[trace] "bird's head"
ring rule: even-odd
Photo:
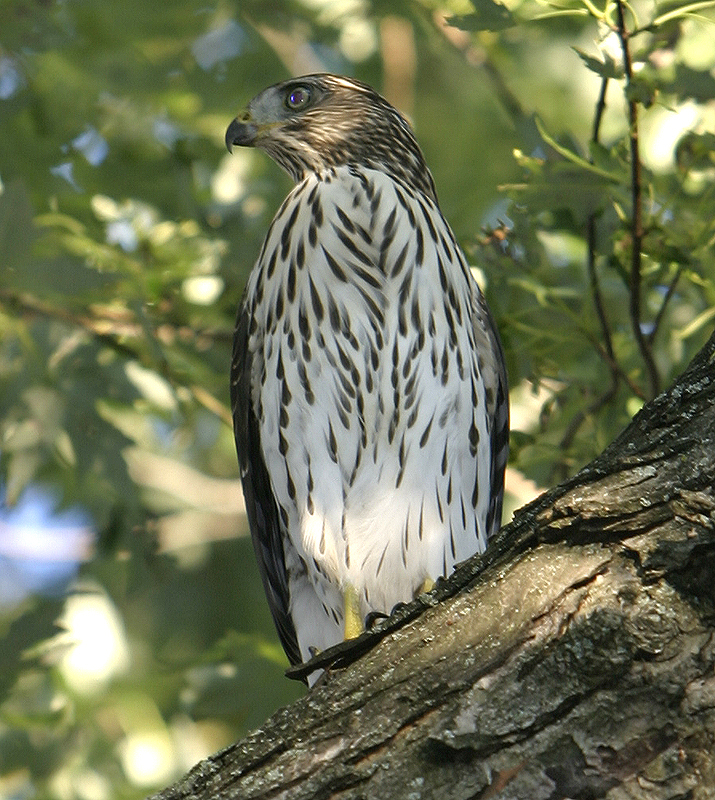
[[[368,167],[380,170],[436,199],[433,181],[408,122],[396,109],[370,87],[353,79],[327,74],[314,74],[286,81],[267,88],[253,99],[231,123],[226,131],[226,143],[229,150],[235,145],[259,147],[266,152],[298,182],[309,173],[340,166]]]

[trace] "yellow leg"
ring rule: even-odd
[[[344,591],[344,640],[356,638],[364,631],[364,626],[360,608],[359,599],[356,591],[353,586],[348,584]]]

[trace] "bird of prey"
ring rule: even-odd
[[[499,528],[508,444],[508,396],[503,354],[493,320],[461,250],[439,207],[432,177],[406,118],[370,87],[347,77],[316,73],[274,85],[257,95],[227,128],[226,144],[262,148],[296,183],[275,216],[247,284],[239,311],[233,350],[231,396],[236,443],[252,539],[273,618],[288,658],[294,664],[363,630],[365,615],[388,612],[450,573],[456,563],[486,548],[488,537]]]

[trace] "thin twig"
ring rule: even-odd
[[[635,338],[647,372],[651,396],[658,394],[660,381],[658,371],[653,357],[651,345],[642,329],[641,310],[642,257],[643,227],[641,165],[639,152],[638,109],[636,101],[627,97],[629,119],[632,215],[631,226],[630,311],[631,322]],[[629,35],[625,24],[623,0],[616,0],[617,18],[617,30],[623,54],[626,91],[631,85],[633,73],[629,42]]]
[[[602,342],[593,341],[596,349],[609,367],[610,375],[610,386],[584,410],[579,411],[570,421],[559,443],[560,450],[565,451],[570,447],[578,431],[587,418],[599,410],[615,397],[621,376],[627,378],[618,364],[615,356],[610,329],[603,302],[599,279],[596,267],[596,224],[597,214],[594,210],[589,215],[587,223],[587,267],[594,306],[601,330]],[[609,79],[603,76],[595,111],[591,139],[592,144],[598,144],[600,137],[600,128],[606,105],[606,93]]]
[[[654,321],[653,327],[647,337],[650,345],[652,345],[661,324],[667,306],[674,293],[675,289],[683,270],[683,264],[679,264],[675,274],[667,290]]]
[[[572,419],[565,431],[560,441],[559,445],[562,450],[566,450],[571,444],[578,430],[588,417],[592,416],[611,401],[615,397],[618,387],[617,381],[615,381],[585,409],[580,410]]]
[[[587,267],[595,310],[600,324],[605,349],[610,361],[615,364],[615,359],[610,330],[603,303],[600,287],[600,283],[596,269],[596,211],[590,213],[587,225]],[[604,77],[601,82],[601,86],[595,112],[591,140],[594,145],[599,143],[600,127],[606,104],[605,100],[608,83],[608,78]],[[613,380],[617,382],[617,372],[612,366],[611,371]]]

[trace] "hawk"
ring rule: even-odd
[[[494,322],[462,252],[440,210],[432,177],[407,120],[371,87],[350,78],[317,73],[280,83],[258,94],[227,128],[225,144],[260,147],[296,181],[270,226],[240,306],[233,348],[231,395],[236,443],[250,528],[268,602],[285,651],[293,664],[362,631],[370,612],[387,613],[398,603],[408,602],[475,552],[482,552],[500,524],[504,474],[508,448],[508,399],[504,358]]]

